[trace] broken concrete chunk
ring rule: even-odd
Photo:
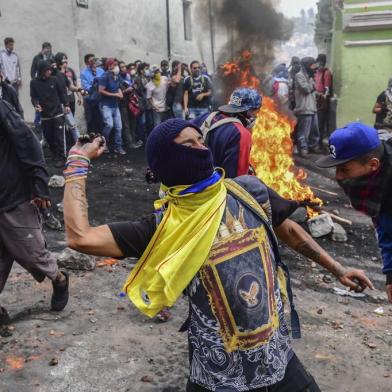
[[[308,224],[309,230],[311,234],[314,238],[318,238],[327,235],[332,232],[333,228],[334,228],[334,224],[330,215],[328,214],[322,214],[308,220]]]
[[[334,223],[334,226],[332,231],[332,235],[331,237],[333,241],[338,242],[347,242],[348,238],[347,239],[347,234],[345,230],[340,224],[336,223]]]
[[[50,178],[49,183],[49,187],[56,188],[60,188],[64,187],[65,184],[65,180],[63,176],[55,175],[54,175]]]
[[[94,269],[96,265],[96,261],[95,257],[83,254],[75,251],[69,248],[65,248],[61,253],[59,253],[57,257],[58,265],[63,268],[74,270],[85,270],[90,271]]]
[[[307,220],[307,213],[305,208],[301,207],[300,206],[291,216],[290,214],[290,219],[296,222],[297,223],[305,223]]]

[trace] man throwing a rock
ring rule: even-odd
[[[195,124],[179,119],[172,119],[161,124],[152,131],[147,142],[146,149],[149,166],[162,183],[161,190],[162,198],[154,203],[155,211],[148,219],[91,227],[88,218],[88,208],[85,190],[90,160],[101,155],[105,147],[102,138],[96,138],[92,143],[78,144],[71,150],[64,173],[66,180],[64,203],[64,215],[69,246],[81,252],[103,256],[140,258],[124,285],[124,291],[139,310],[150,317],[154,317],[164,306],[172,306],[185,289],[189,299],[189,317],[182,330],[187,330],[190,350],[190,374],[187,391],[319,391],[316,381],[309,375],[293,352],[284,315],[282,298],[288,298],[291,308],[292,333],[295,338],[300,336],[298,316],[293,303],[287,268],[280,258],[275,233],[290,246],[328,269],[344,284],[359,292],[372,285],[362,271],[345,269],[324,251],[298,225],[286,219],[298,205],[278,197],[270,200],[268,188],[256,177],[244,176],[231,180],[224,180],[224,170],[214,167],[211,152],[204,144],[202,132]]]

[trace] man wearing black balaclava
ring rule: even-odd
[[[362,271],[354,270],[348,271],[332,258],[298,225],[287,218],[298,205],[279,196],[254,176],[242,176],[232,180],[224,180],[224,169],[214,168],[212,154],[204,144],[202,131],[195,124],[179,119],[172,119],[162,123],[150,133],[146,146],[147,159],[150,167],[162,183],[160,200],[155,203],[155,212],[147,218],[132,222],[112,223],[95,227],[89,225],[86,180],[89,173],[90,159],[99,157],[105,149],[105,140],[99,137],[90,142],[81,141],[71,149],[65,171],[64,216],[69,246],[79,251],[96,255],[116,257],[137,257],[139,261],[132,271],[123,289],[138,309],[149,317],[153,317],[165,306],[172,306],[185,289],[190,304],[188,320],[181,330],[188,330],[190,371],[186,392],[213,391],[267,391],[320,392],[314,379],[304,368],[292,349],[275,269],[283,267],[273,230],[287,244],[331,271],[340,281],[358,292],[372,286]],[[300,337],[298,316],[293,305],[291,292],[289,288],[293,337]]]
[[[320,152],[319,139],[320,139],[318,126],[314,76],[317,70],[317,64],[314,58],[310,57],[306,57],[301,60],[301,70],[296,74],[294,79],[295,85],[294,94],[295,92],[295,107],[294,111],[298,119],[295,142],[300,156],[306,158],[309,152]]]

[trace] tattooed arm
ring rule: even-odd
[[[363,271],[356,269],[347,269],[334,259],[322,248],[318,244],[303,228],[296,223],[288,219],[287,219],[278,227],[274,229],[278,237],[291,248],[302,255],[324,267],[336,277],[343,284],[358,292],[362,291],[367,287],[373,290],[373,285],[372,284]]]
[[[104,225],[96,227],[91,227],[88,218],[88,204],[86,194],[86,183],[85,179],[70,182],[65,185],[64,200],[64,217],[68,246],[80,252],[99,256],[118,257],[123,257],[122,253],[113,237],[112,233],[108,226]],[[78,146],[78,149],[83,151],[86,156],[90,158],[95,158],[101,154],[99,143],[95,141],[84,146]]]

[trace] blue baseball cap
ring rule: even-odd
[[[237,113],[246,112],[249,110],[257,110],[261,108],[262,104],[262,98],[258,91],[254,89],[250,88],[237,88],[231,95],[229,103],[226,105],[219,107],[218,110],[224,113]]]
[[[316,165],[321,168],[330,168],[353,160],[362,156],[379,147],[381,144],[377,131],[373,128],[358,122],[348,123],[345,127],[336,130],[332,133],[329,139],[329,144],[330,154],[316,161]]]

